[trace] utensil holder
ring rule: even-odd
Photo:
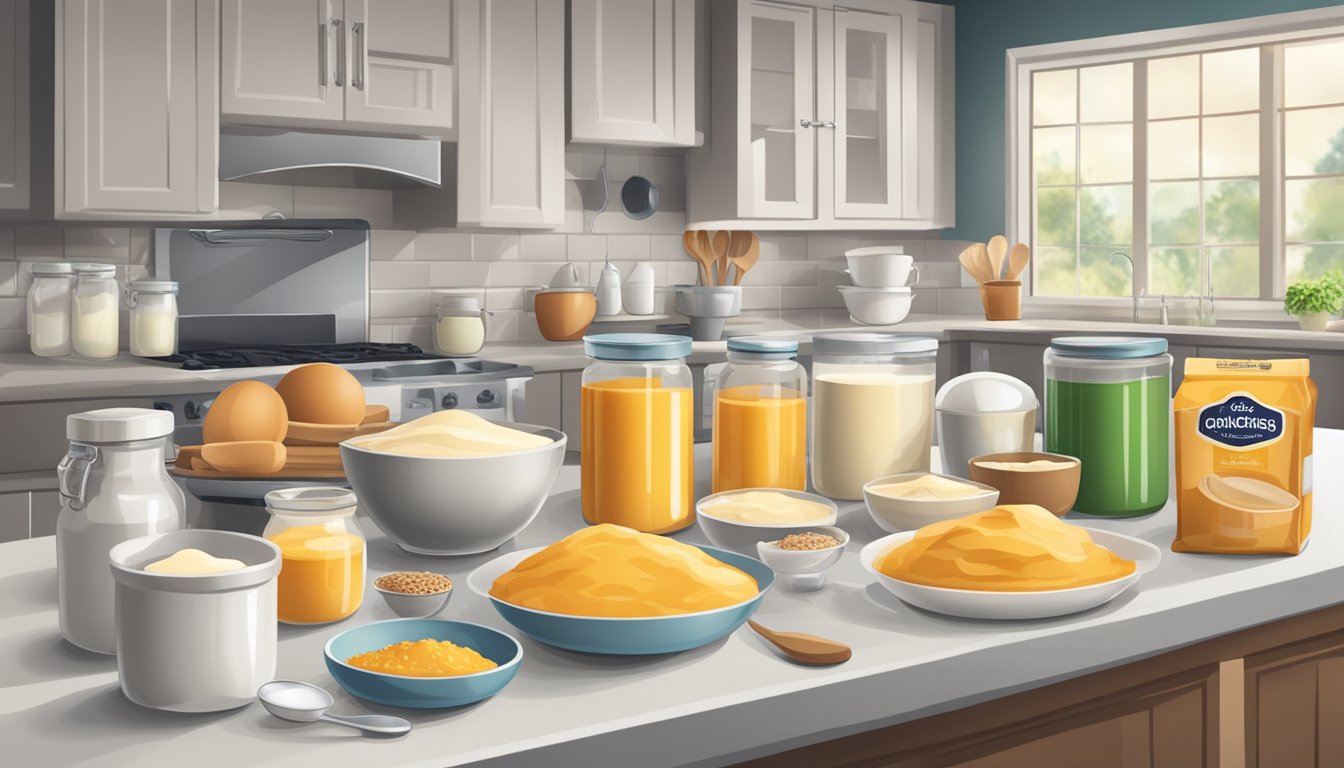
[[[985,282],[981,285],[980,292],[986,320],[1021,320],[1021,280],[996,280]]]

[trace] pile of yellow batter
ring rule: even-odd
[[[892,578],[911,583],[944,588],[989,591],[1043,591],[1072,588],[1113,580],[1133,573],[1136,565],[1093,543],[1086,530],[1062,521],[1037,505],[1006,505],[958,519],[932,524],[918,530],[914,538],[880,556],[874,564],[878,571]]]
[[[711,557],[698,548],[662,536],[643,533],[622,526],[603,524],[585,528],[531,555],[495,581],[490,592],[492,597],[522,607],[562,614],[598,617],[645,617],[675,615],[717,609],[744,602],[759,594],[758,585],[750,575]]]

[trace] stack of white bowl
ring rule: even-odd
[[[847,272],[854,285],[838,287],[850,315],[856,323],[868,325],[891,325],[901,322],[909,313],[914,295],[911,288],[918,282],[919,274],[911,256],[904,254],[901,246],[892,245],[860,248],[845,251],[848,268]]]
[[[676,285],[680,312],[687,317],[690,323],[692,339],[696,341],[716,341],[721,339],[727,318],[736,316],[741,313],[742,299],[741,286],[722,286]]]

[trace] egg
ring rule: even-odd
[[[356,378],[343,368],[327,363],[317,363],[296,368],[285,375],[277,385],[276,390],[283,399],[291,421],[317,424],[358,425],[364,420],[365,402],[363,388]]]
[[[287,434],[289,417],[285,402],[276,391],[264,383],[255,381],[243,381],[231,385],[218,395],[206,414],[203,426],[203,438],[205,443],[215,443],[241,441],[257,441],[282,442]]]

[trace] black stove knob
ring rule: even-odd
[[[476,403],[483,406],[492,404],[495,400],[495,395],[489,390],[483,390],[476,398]]]
[[[199,420],[202,415],[200,406],[194,401],[188,400],[183,407],[183,414],[186,419],[191,420]]]
[[[455,393],[449,392],[442,397],[442,405],[443,409],[453,409],[457,407],[458,403],[458,397]]]

